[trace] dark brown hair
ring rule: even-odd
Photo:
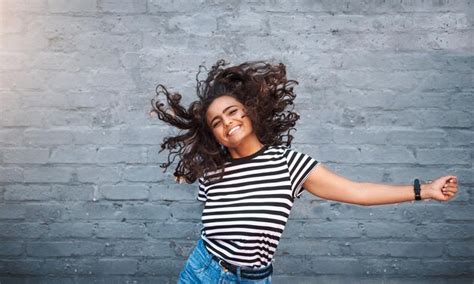
[[[291,111],[294,99],[293,86],[299,82],[292,80],[287,80],[285,65],[281,63],[273,64],[262,61],[256,61],[246,62],[236,66],[226,67],[227,63],[223,60],[219,60],[211,69],[203,81],[198,78],[204,68],[202,64],[196,77],[197,85],[196,90],[199,99],[191,103],[187,110],[180,104],[182,96],[178,93],[171,93],[160,83],[156,88],[156,94],[152,102],[152,112],[157,114],[159,119],[181,130],[180,135],[164,138],[160,152],[166,149],[169,150],[168,161],[159,165],[166,170],[178,157],[178,163],[174,173],[178,182],[192,183],[207,172],[219,170],[223,170],[225,162],[229,154],[226,149],[218,143],[206,121],[206,112],[213,100],[224,95],[230,95],[243,104],[251,121],[256,134],[261,143],[268,145],[283,145],[290,146],[293,137],[290,133],[299,117],[298,113]]]

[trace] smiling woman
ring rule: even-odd
[[[253,129],[252,122],[248,116],[245,107],[236,99],[230,95],[225,95],[214,100],[209,107],[207,113],[207,117],[208,125],[211,127],[213,135],[220,144],[227,149],[232,158],[238,158],[247,156],[255,152],[255,149],[260,149],[263,145],[258,139]]]
[[[161,165],[166,169],[177,156],[179,162],[174,174],[178,178],[190,183],[198,179],[197,199],[205,204],[203,208],[201,237],[188,259],[179,277],[179,283],[271,283],[273,258],[294,203],[305,189],[312,194],[325,199],[360,205],[390,204],[413,200],[430,199],[446,201],[454,197],[457,191],[457,178],[453,176],[443,176],[428,184],[420,184],[417,179],[413,185],[391,185],[355,182],[334,173],[308,155],[290,149],[292,137],[290,133],[299,117],[296,113],[288,109],[293,103],[294,95],[292,85],[298,82],[286,79],[285,66],[281,64],[275,65],[263,62],[252,62],[226,68],[224,61],[219,61],[210,71],[206,80],[198,82],[198,101],[193,102],[187,110],[180,106],[181,95],[171,94],[160,84],[157,89],[157,96],[153,102],[154,111],[160,119],[187,132],[178,136],[165,138],[161,148],[170,150],[167,163]],[[167,105],[160,101],[160,94],[166,97]]]
[[[177,157],[179,161],[174,172],[176,180],[193,183],[207,171],[223,170],[225,161],[230,157],[243,156],[250,152],[254,152],[264,145],[290,145],[293,137],[290,133],[299,117],[291,108],[294,99],[293,86],[298,82],[286,79],[286,66],[280,63],[275,65],[262,61],[247,62],[236,66],[226,67],[227,63],[223,60],[219,60],[211,69],[204,80],[198,79],[203,67],[197,75],[197,95],[200,100],[194,101],[186,110],[180,103],[182,96],[178,93],[171,93],[161,84],[157,86],[156,95],[152,102],[153,110],[161,120],[185,132],[175,137],[166,137],[161,145],[162,150],[169,150],[168,161],[160,166],[166,170]],[[238,132],[230,136],[225,131],[230,131],[229,125],[242,127]]]

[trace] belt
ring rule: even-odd
[[[265,278],[272,274],[273,270],[273,266],[271,263],[270,265],[266,267],[267,268],[261,270],[257,270],[249,269],[244,267],[240,267],[240,276],[244,278],[252,279],[256,280]],[[212,254],[212,259],[216,261],[220,266],[224,268],[225,271],[229,271],[235,274],[237,274],[237,272],[238,266],[229,263],[224,260],[220,259],[216,256]]]

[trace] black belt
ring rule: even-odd
[[[273,270],[273,268],[272,264],[271,264],[264,269],[260,270],[256,270],[250,269],[243,267],[241,267],[240,272],[240,276],[244,278],[252,279],[256,280],[265,278],[272,274]],[[233,265],[221,259],[220,259],[214,255],[212,255],[213,260],[215,260],[222,267],[226,270],[231,272],[235,274],[237,274],[237,270],[238,266]]]

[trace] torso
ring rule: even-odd
[[[230,159],[225,165],[225,172],[221,181],[209,181],[216,173],[208,173],[205,178],[199,180],[199,194],[198,199],[205,202],[202,217],[203,228],[201,234],[207,248],[210,252],[234,265],[259,267],[268,265],[272,260],[296,197],[301,194],[303,181],[317,162],[307,155],[296,152],[284,146],[266,146],[250,156],[238,159]]]

